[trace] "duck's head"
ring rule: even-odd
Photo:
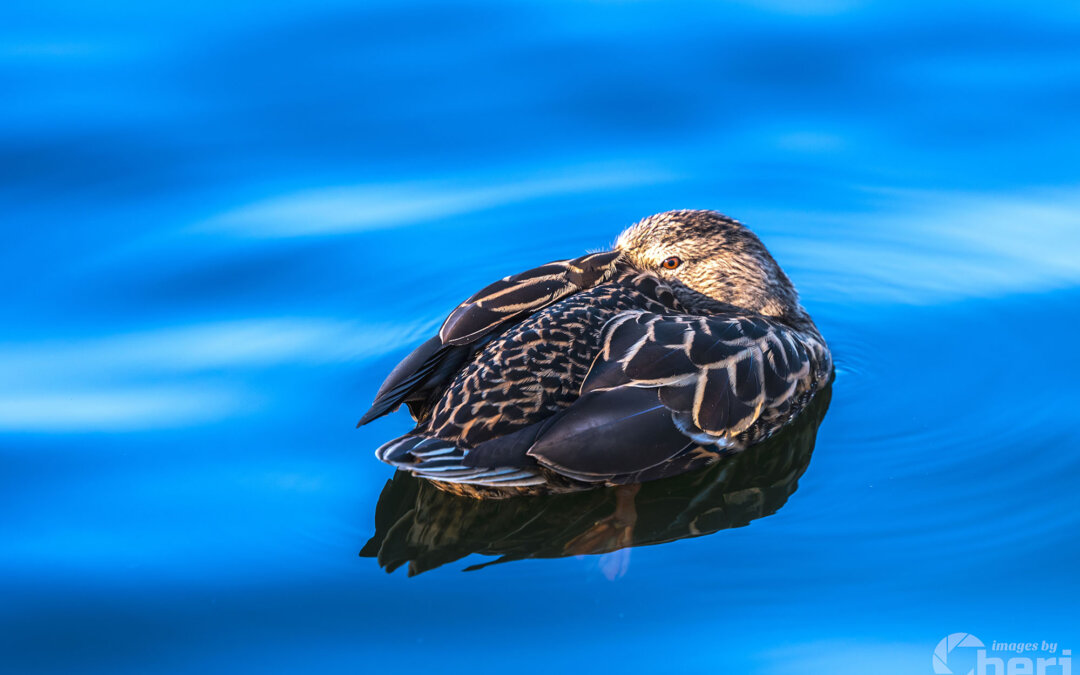
[[[678,210],[650,216],[628,228],[619,236],[615,247],[629,264],[638,269],[655,273],[669,282],[681,302],[693,311],[707,312],[717,303],[739,307],[765,315],[797,322],[805,316],[793,285],[754,233],[740,223],[717,212],[702,210]]]

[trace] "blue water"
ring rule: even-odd
[[[868,3],[855,0],[700,2],[216,3],[40,2],[0,7],[0,547],[0,671],[18,673],[452,672],[605,670],[614,672],[931,673],[934,647],[948,634],[967,631],[987,643],[1048,641],[1080,650],[1078,555],[1080,251],[1080,9],[1076,3]],[[474,539],[454,558],[412,576],[358,554],[376,532],[376,505],[392,473],[371,450],[410,426],[403,413],[354,430],[384,374],[459,301],[498,276],[605,246],[631,221],[668,208],[717,208],[757,230],[796,284],[836,355],[837,379],[815,442],[779,479],[767,472],[719,493],[736,510],[711,533],[630,549],[613,575],[612,555],[542,556],[542,540],[524,542],[525,560],[461,571],[493,560]],[[757,512],[728,497],[765,498]]]

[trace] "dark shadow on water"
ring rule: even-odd
[[[636,523],[626,537],[603,536],[603,523],[610,523],[616,511],[617,487],[572,494],[487,501],[460,497],[445,493],[405,472],[397,472],[384,488],[375,510],[375,533],[363,548],[359,556],[374,558],[389,573],[407,563],[410,577],[476,553],[499,558],[466,568],[471,571],[493,564],[517,560],[608,553],[624,548],[660,544],[746,525],[779,510],[798,487],[798,481],[808,467],[813,452],[817,430],[828,408],[832,386],[820,392],[807,410],[792,425],[771,440],[727,458],[706,469],[642,485],[634,500]]]

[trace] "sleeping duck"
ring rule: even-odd
[[[360,426],[406,404],[417,424],[412,431],[377,448],[378,459],[432,482],[440,490],[477,498],[570,492],[601,486],[633,485],[698,469],[768,438],[793,420],[830,380],[833,368],[828,347],[800,302],[793,285],[757,237],[741,223],[714,211],[682,210],[653,215],[623,231],[612,250],[551,263],[496,281],[452,310],[436,335],[419,346],[388,375]]]

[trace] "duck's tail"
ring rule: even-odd
[[[374,452],[379,460],[423,478],[437,482],[481,485],[491,488],[516,488],[542,485],[546,482],[537,466],[470,466],[469,451],[458,447],[451,441],[420,435],[405,435],[383,445]]]

